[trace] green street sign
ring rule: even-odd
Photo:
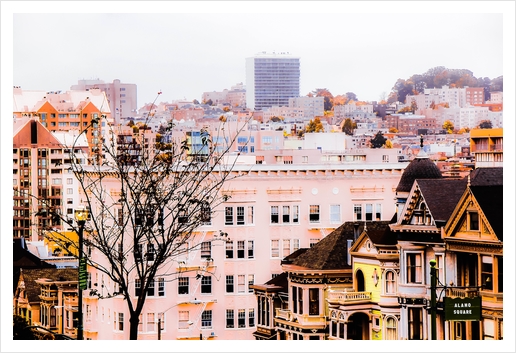
[[[444,312],[446,321],[480,321],[482,308],[481,297],[467,298],[454,298],[444,297]]]
[[[87,268],[86,259],[82,258],[80,263],[79,266],[79,289],[81,290],[85,290],[87,287]]]

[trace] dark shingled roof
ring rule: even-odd
[[[293,260],[293,264],[299,266],[319,270],[330,270],[350,268],[347,262],[347,239],[355,239],[355,229],[354,225],[358,224],[357,236],[362,233],[364,226],[364,222],[346,222],[336,229],[305,252]],[[367,231],[376,234],[377,229],[381,229],[390,222],[385,221],[383,222],[367,222]]]
[[[415,180],[420,178],[429,179],[439,179],[443,178],[442,173],[434,162],[428,158],[414,158],[404,170],[397,187],[395,192],[409,192],[411,189]]]
[[[487,186],[471,186],[470,189],[474,197],[477,201],[499,240],[503,241],[503,185],[489,185]]]
[[[464,192],[467,185],[467,179],[418,179],[417,182],[425,200],[428,208],[436,222],[447,222]]]
[[[46,262],[42,260],[38,257],[26,249],[24,240],[20,238],[14,238],[13,241],[13,293],[14,293],[18,284],[20,273],[21,268],[27,269],[32,268],[56,268],[56,266],[52,264]]]
[[[483,185],[503,185],[503,168],[499,167],[495,167],[491,168],[478,168],[472,171],[470,175],[471,184],[472,186]]]
[[[397,245],[397,237],[396,233],[392,232],[389,226],[390,222],[388,221],[376,221],[368,223],[365,231],[370,240],[376,245]]]

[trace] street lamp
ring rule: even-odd
[[[169,310],[179,305],[186,304],[200,304],[203,302],[199,300],[195,299],[188,302],[184,302],[178,303],[170,307],[161,313],[163,314]],[[161,324],[161,318],[158,318],[158,330],[157,328],[158,334],[158,340],[161,340],[161,329],[162,331]],[[189,321],[188,323],[189,325],[193,324],[193,322]]]
[[[87,275],[86,262],[83,258],[83,235],[85,223],[89,215],[89,211],[83,206],[79,206],[75,211],[75,216],[77,223],[79,227],[78,231],[79,245],[79,252],[78,257],[79,261],[78,282],[78,319],[77,336],[77,340],[83,340],[83,319],[82,296],[82,292],[86,287]]]
[[[431,288],[431,308],[430,306],[431,312],[431,339],[436,341],[437,337],[436,330],[436,313],[437,307],[436,298],[437,276],[437,270],[436,265],[437,263],[435,259],[430,260]]]

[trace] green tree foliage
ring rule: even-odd
[[[387,140],[381,131],[378,131],[375,136],[371,139],[370,140],[370,144],[371,148],[380,148],[384,146]]]
[[[453,133],[454,127],[453,123],[449,120],[447,120],[443,123],[442,128],[447,131],[448,135],[449,134]]]
[[[350,118],[346,118],[343,124],[342,128],[342,132],[343,132],[347,135],[353,135],[354,129],[356,129],[357,125],[356,122],[352,121]]]
[[[492,122],[489,120],[482,120],[479,125],[479,128],[482,129],[491,129],[492,127]]]
[[[306,127],[306,133],[320,132],[324,132],[324,127],[319,117],[317,117],[314,119],[309,121],[309,122]]]
[[[17,315],[13,315],[13,339],[16,340],[36,340],[37,338],[34,332],[31,328],[29,328],[28,324],[25,318],[22,317]]]

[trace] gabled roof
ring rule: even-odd
[[[397,243],[397,235],[393,232],[389,226],[390,221],[373,221],[371,222],[367,222],[365,227],[362,232],[358,238],[353,244],[350,249],[351,252],[359,252],[366,240],[368,239],[372,242],[375,248],[384,246],[389,247],[395,246]],[[372,253],[374,254],[368,254],[375,256],[377,252]]]
[[[423,196],[427,206],[435,222],[446,222],[450,216],[461,197],[466,187],[467,183],[466,179],[418,179],[416,182]]]
[[[331,270],[348,268],[352,268],[347,262],[347,239],[354,239],[354,224],[357,222],[346,222],[317,243],[311,248],[293,260],[292,264],[310,269],[325,270]],[[361,232],[363,228],[363,222],[359,224],[358,232]]]
[[[503,185],[489,185],[487,186],[471,186],[470,189],[473,195],[487,219],[490,225],[495,233],[497,238],[501,241],[503,241]]]

